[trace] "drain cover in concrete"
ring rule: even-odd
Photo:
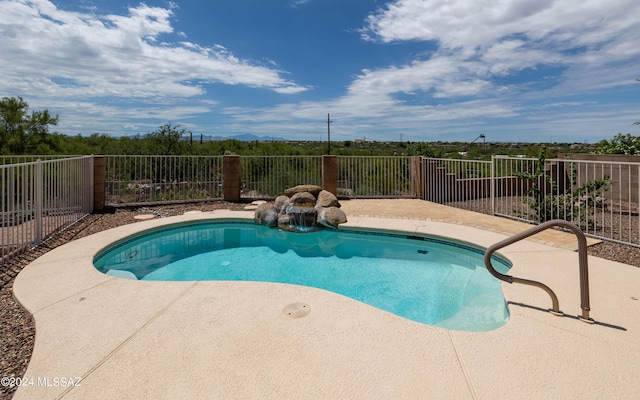
[[[286,306],[283,310],[283,314],[290,317],[295,318],[299,318],[307,316],[311,312],[310,307],[307,303],[295,302],[297,303],[292,303]]]

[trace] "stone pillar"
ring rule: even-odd
[[[93,211],[100,211],[104,210],[106,199],[105,183],[106,179],[106,159],[104,155],[93,156]]]
[[[240,155],[223,155],[223,200],[231,202],[238,202],[240,199],[241,171]]]
[[[323,155],[322,158],[322,185],[323,189],[328,191],[337,196],[338,165],[338,161],[337,156]]]

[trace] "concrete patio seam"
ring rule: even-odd
[[[98,369],[122,348],[126,345],[143,330],[149,325],[155,321],[170,309],[174,304],[180,300],[193,288],[198,285],[197,280],[172,300],[163,308],[159,311],[118,345],[93,367],[83,374],[82,379],[83,380],[89,376]],[[66,390],[61,393],[56,399],[62,399],[76,386],[69,386]]]
[[[118,278],[113,277],[109,279],[104,280],[92,286],[70,294],[66,297],[57,300],[51,303],[47,304],[36,310],[29,310],[29,308],[19,300],[19,298],[13,292],[13,296],[16,302],[18,302],[21,306],[27,310],[34,316],[39,313],[53,306],[66,301],[76,296],[90,291],[98,287],[108,283]]]
[[[463,360],[460,352],[456,345],[453,337],[451,331],[447,331],[447,335],[454,351],[459,364],[468,387],[472,397],[475,400],[479,399],[474,386],[469,375],[468,370]]]

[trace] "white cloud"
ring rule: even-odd
[[[492,118],[519,117],[526,126],[530,109],[526,102],[594,92],[601,89],[629,85],[637,75],[637,60],[640,55],[640,33],[636,22],[640,14],[640,3],[634,0],[588,0],[578,3],[566,0],[395,0],[369,16],[361,33],[363,39],[376,42],[381,46],[394,42],[424,42],[427,56],[417,57],[413,62],[371,70],[365,69],[353,79],[346,95],[329,103],[336,109],[353,118],[371,118],[379,124],[392,124],[394,129],[412,128],[416,130],[438,124],[482,124]],[[530,80],[520,75],[527,70],[543,70],[553,68],[549,76],[534,75]],[[558,115],[566,119],[567,108],[562,107]],[[552,121],[555,113],[542,119]],[[573,109],[579,116],[584,110]]]
[[[473,0],[394,0],[368,16],[360,35],[382,51],[400,41],[425,46],[411,62],[374,68],[365,64],[337,98],[278,105],[264,108],[224,107],[207,97],[217,98],[209,83],[261,88],[280,94],[300,93],[313,88],[294,83],[275,61],[261,55],[260,62],[239,57],[221,43],[205,44],[190,41],[186,33],[175,32],[172,19],[179,16],[178,6],[170,2],[167,7],[132,6],[126,15],[100,15],[95,8],[84,13],[61,10],[48,0],[0,0],[0,92],[10,96],[30,93],[25,98],[33,108],[44,107],[62,115],[61,122],[72,127],[114,126],[151,131],[159,124],[152,121],[190,121],[194,116],[214,113],[228,116],[223,122],[216,121],[216,128],[276,136],[319,135],[326,131],[326,113],[331,112],[336,134],[371,137],[373,132],[402,132],[406,140],[433,138],[437,131],[443,140],[461,138],[448,135],[476,136],[486,123],[504,127],[505,140],[510,140],[509,128],[532,132],[571,129],[574,135],[584,131],[598,136],[627,129],[619,121],[637,121],[638,115],[601,104],[565,98],[630,85],[637,85],[640,35],[640,3],[635,0]],[[290,0],[289,5],[303,6],[308,0]],[[550,70],[548,77],[534,72]]]
[[[433,59],[442,57],[471,71],[485,70],[486,74],[497,75],[509,75],[527,68],[534,68],[539,65],[549,65],[568,68],[564,76],[570,81],[574,74],[585,72],[584,64],[589,63],[590,67],[615,75],[616,61],[637,59],[640,54],[640,31],[637,27],[637,21],[640,16],[640,3],[634,0],[586,0],[578,3],[570,0],[396,0],[368,17],[362,33],[364,39],[379,41],[383,43],[401,41],[431,41],[438,47]],[[592,84],[585,87],[597,86],[604,80],[608,80],[606,75],[592,74]],[[631,75],[620,76],[617,84],[630,81]],[[481,75],[482,80],[491,75]],[[453,71],[461,69],[454,65]]]
[[[297,8],[306,4],[310,2],[312,0],[292,0],[290,4],[292,8]]]
[[[549,140],[550,136],[572,135],[582,139],[595,140],[624,127],[624,122],[637,120],[629,110],[615,111],[615,106],[590,102],[571,102],[563,99],[568,95],[595,93],[602,89],[632,84],[638,73],[636,60],[640,54],[640,31],[636,27],[640,6],[635,0],[589,0],[578,3],[564,0],[397,0],[368,17],[362,37],[384,47],[387,43],[405,41],[424,42],[426,52],[405,65],[396,65],[375,69],[364,69],[352,79],[344,95],[331,100],[278,105],[270,108],[225,108],[235,127],[241,121],[259,126],[261,132],[295,136],[308,131],[321,133],[326,112],[330,112],[334,121],[331,129],[346,135],[363,137],[378,132],[383,140],[391,132],[402,132],[406,140],[436,139],[461,140],[473,138],[489,124],[494,131],[488,140]],[[542,72],[529,79],[521,75],[526,71],[543,71],[550,68],[548,77]]]
[[[468,48],[485,47],[511,35],[520,34],[533,41],[556,37],[570,44],[599,42],[604,38],[610,38],[612,32],[618,32],[633,28],[639,6],[635,0],[617,0],[613,1],[585,0],[578,3],[572,0],[477,0],[473,1],[459,0],[396,0],[368,17],[364,33],[368,39],[376,38],[384,42],[407,40],[436,40],[444,48]]]
[[[111,96],[127,98],[162,98],[198,96],[204,93],[202,83],[214,82],[268,89],[280,93],[298,93],[308,89],[283,77],[283,72],[257,64],[249,60],[242,60],[220,45],[206,47],[187,42],[165,42],[164,36],[173,34],[171,22],[175,5],[168,8],[152,7],[143,4],[129,8],[128,15],[102,15],[63,11],[47,0],[21,1],[0,1],[0,69],[4,72],[0,77],[0,88],[3,93],[36,93],[83,98]],[[55,78],[64,78],[65,86],[57,84]]]

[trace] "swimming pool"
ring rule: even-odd
[[[372,230],[327,230],[303,234],[287,232],[244,221],[220,220],[192,222],[166,226],[134,235],[112,244],[98,253],[94,260],[95,267],[104,273],[122,278],[142,280],[228,280],[261,281],[303,285],[327,290],[347,296],[381,309],[421,323],[457,330],[474,331],[492,330],[505,324],[509,317],[500,282],[489,274],[483,263],[484,249],[467,243],[431,236]],[[496,255],[494,265],[503,273],[511,267],[508,261]]]

